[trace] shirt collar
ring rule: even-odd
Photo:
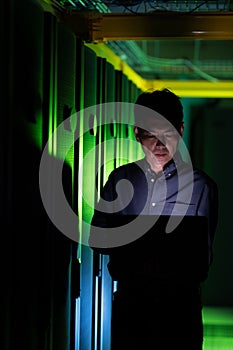
[[[165,178],[170,177],[173,173],[177,172],[177,170],[184,162],[181,155],[179,151],[177,151],[173,158],[167,163],[165,165],[161,174],[162,176],[162,172],[164,174]],[[151,168],[145,157],[139,161],[138,162],[146,175],[151,174],[151,173],[155,174],[153,170]],[[157,177],[161,176],[158,174],[156,174]]]

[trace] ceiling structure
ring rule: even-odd
[[[200,82],[233,82],[233,1],[187,1],[119,0],[45,0],[51,5],[56,16],[70,27],[76,35],[92,46],[100,46],[114,53],[141,78],[145,80],[168,80]]]

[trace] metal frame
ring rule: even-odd
[[[192,40],[199,39],[208,40],[233,40],[233,13],[229,12],[200,12],[196,13],[174,12],[167,12],[141,13],[136,14],[128,13],[103,13],[88,11],[87,13],[81,12],[73,12],[69,13],[63,12],[57,14],[60,20],[70,28],[76,36],[86,42],[97,43],[106,42],[110,40],[163,40],[167,39]]]
[[[121,71],[141,90],[154,89],[159,89],[164,87],[168,87],[176,93],[181,97],[214,98],[233,98],[233,81],[221,80],[222,81],[213,82],[202,80],[190,80],[186,81],[180,80],[150,80],[144,79],[139,75],[130,67],[116,55],[113,51],[109,49],[107,45],[103,43],[96,44],[90,43],[84,44],[95,52],[97,56],[104,58],[113,65],[114,69]]]

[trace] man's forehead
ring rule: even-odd
[[[163,131],[171,131],[175,130],[175,128],[170,122],[165,119],[161,120],[154,120],[146,121],[140,125],[137,125],[141,128],[150,132]]]
[[[172,132],[177,132],[177,130],[172,126],[170,127],[171,126],[165,127],[150,128],[144,131],[152,134],[158,134],[158,133],[162,134]]]
[[[148,114],[143,117],[145,118],[141,118],[139,122],[143,124],[154,126],[159,125],[163,126],[165,125],[169,125],[171,124],[168,119],[167,119],[163,116],[159,114],[155,113],[156,114]]]

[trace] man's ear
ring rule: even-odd
[[[182,138],[184,131],[184,122],[182,122],[180,126],[180,128],[179,132]]]
[[[138,127],[136,126],[134,126],[134,134],[138,143],[139,141],[141,143],[140,137],[138,136],[139,134]]]

